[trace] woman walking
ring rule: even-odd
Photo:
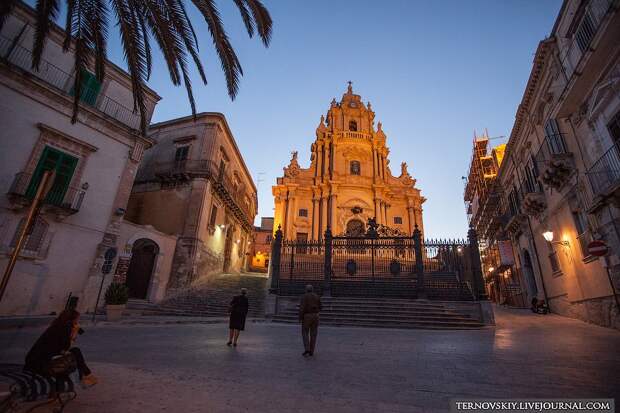
[[[233,297],[229,309],[230,313],[229,330],[229,340],[227,343],[228,346],[236,346],[240,332],[244,330],[245,322],[249,307],[249,303],[247,297],[247,290],[242,287],[240,295]]]

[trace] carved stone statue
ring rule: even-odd
[[[402,176],[406,176],[409,175],[408,170],[407,171],[408,166],[406,162],[402,162],[401,165],[401,174]]]

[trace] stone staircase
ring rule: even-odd
[[[166,315],[208,317],[225,317],[229,315],[228,310],[229,304],[233,296],[240,294],[240,289],[245,287],[248,291],[249,309],[248,317],[265,317],[264,299],[267,291],[267,279],[264,275],[244,274],[240,275],[222,274],[211,278],[205,282],[197,283],[186,289],[176,292],[159,304],[150,303],[143,300],[130,300],[127,305],[126,313],[133,315]]]
[[[381,327],[385,328],[456,329],[476,329],[484,327],[482,323],[468,315],[452,310],[440,302],[421,300],[362,298],[322,297],[323,309],[320,315],[320,321],[321,325],[340,326]],[[298,323],[298,305],[287,308],[273,317],[273,322],[288,323]]]

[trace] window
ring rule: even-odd
[[[394,224],[402,224],[403,222],[402,217],[396,216],[394,218]]]
[[[38,253],[43,244],[49,226],[42,217],[37,217],[26,236],[22,251],[33,253]],[[19,223],[9,247],[15,247],[19,235],[23,229],[26,220],[24,217]]]
[[[575,33],[575,38],[581,52],[584,53],[586,52],[593,37],[596,32],[596,26],[588,10],[586,10],[577,29]]]
[[[587,246],[592,239],[588,230],[588,224],[587,219],[582,211],[573,211],[572,214],[577,234],[577,240],[579,241],[581,252],[584,259],[590,256]]]
[[[551,154],[562,154],[567,153],[567,151],[563,136],[559,130],[558,122],[554,119],[549,119],[546,123],[544,128],[544,132],[547,143]]]
[[[351,120],[349,123],[349,131],[357,131],[357,122],[355,120]]]
[[[81,72],[81,83],[80,101],[92,106],[95,106],[96,101],[99,93],[101,89],[101,83],[99,82],[94,74],[86,70],[82,69]],[[73,96],[75,95],[74,87],[70,91],[70,95]]]
[[[175,162],[182,162],[188,159],[189,150],[190,146],[188,145],[183,145],[185,146],[180,146],[176,148],[175,158]]]
[[[360,162],[358,161],[351,161],[350,164],[350,174],[353,175],[361,175],[361,171]]]
[[[272,239],[272,235],[267,235],[265,239],[266,244],[267,243],[271,243],[273,238]]]
[[[614,115],[610,121],[607,126],[608,129],[612,139],[615,144],[618,144],[620,140],[620,111]]]
[[[210,227],[215,227],[217,221],[217,217],[218,209],[216,205],[213,205],[211,211],[210,219],[209,224]]]
[[[46,203],[54,205],[61,206],[77,165],[78,159],[72,156],[48,146],[46,146],[43,151],[38,163],[33,174],[26,192],[27,198],[34,198],[38,187],[43,175],[46,170],[53,170],[56,174],[53,184],[45,199]]]
[[[308,210],[306,209],[299,209],[298,214],[301,217],[307,217],[308,215]]]

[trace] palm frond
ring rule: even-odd
[[[65,37],[63,43],[63,51],[67,52],[71,44],[73,28],[75,16],[75,0],[67,0],[67,8],[65,26]]]
[[[32,68],[38,70],[40,65],[41,58],[45,45],[46,40],[50,30],[51,26],[58,15],[59,9],[58,0],[38,0],[36,6],[36,23],[34,39],[33,52]]]
[[[175,30],[184,44],[186,50],[192,57],[201,78],[206,85],[207,82],[205,72],[197,52],[197,47],[193,37],[189,28],[191,25],[187,19],[187,15],[181,1],[177,0],[167,0],[168,9],[171,21]]]
[[[0,30],[2,29],[6,20],[19,0],[4,0],[0,1]]]
[[[233,0],[240,12],[243,21],[247,31],[250,38],[252,38],[254,34],[254,21],[250,15],[247,5],[245,0]]]
[[[178,62],[181,44],[176,34],[172,29],[172,25],[169,21],[163,0],[145,0],[143,3],[144,19],[145,24],[150,30],[163,55],[167,65],[172,83],[175,85],[181,85],[181,74],[179,70]]]
[[[140,36],[138,20],[139,7],[134,0],[111,0],[116,17],[117,23],[121,36],[121,42],[131,79],[134,102],[134,111],[139,111],[141,122],[141,132],[146,135],[146,107],[144,99],[144,80],[146,73],[146,60],[144,47],[144,43]]]
[[[221,63],[222,70],[224,71],[227,83],[228,95],[234,100],[238,92],[239,83],[239,79],[243,74],[242,68],[234,50],[227,37],[222,22],[219,12],[213,0],[191,0],[204,17],[210,31],[215,48]]]
[[[268,11],[265,7],[260,0],[244,0],[251,12],[255,22],[257,29],[257,31],[263,42],[266,48],[268,47],[271,39],[272,29],[272,20],[270,15]]]

